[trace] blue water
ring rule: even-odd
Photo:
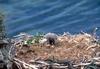
[[[67,32],[74,33],[78,33],[82,30],[89,33],[96,27],[100,28],[100,0],[0,0],[0,13],[1,11],[4,15],[5,13],[5,24],[7,32],[9,36],[13,36],[19,34],[21,32],[26,32],[30,34],[33,34],[37,32],[45,32],[43,33],[51,32],[60,33]],[[98,29],[97,32],[98,35],[100,35],[100,29]]]

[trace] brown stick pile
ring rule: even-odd
[[[69,35],[62,35],[58,36],[58,37],[57,41],[55,45],[43,44],[45,45],[37,44],[33,44],[29,46],[28,45],[24,45],[20,48],[21,47],[17,45],[17,49],[16,56],[14,59],[14,62],[18,64],[19,69],[23,68],[26,69],[88,69],[90,67],[91,69],[91,65],[95,67],[97,68],[95,69],[99,69],[100,67],[99,68],[100,62],[100,46],[94,36],[90,35],[91,34],[83,33],[85,34]]]

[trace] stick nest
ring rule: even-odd
[[[85,34],[69,35],[64,35],[64,36],[62,35],[58,37],[56,45],[51,45],[53,46],[46,44],[43,45],[39,44],[33,44],[30,46],[24,45],[20,50],[20,47],[17,47],[17,53],[16,57],[21,60],[27,62],[25,63],[30,63],[30,60],[40,60],[45,61],[49,59],[54,60],[52,61],[66,60],[70,61],[74,64],[85,63],[89,62],[93,59],[91,58],[98,57],[100,56],[100,45],[97,43],[95,38],[89,34],[85,33]]]

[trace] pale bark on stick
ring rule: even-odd
[[[26,63],[16,58],[14,58],[14,61],[19,62],[17,63],[23,64],[23,65],[33,69],[38,69],[40,67],[38,65],[34,65]],[[34,62],[41,64],[41,67],[49,66],[50,64],[44,61],[35,61],[32,63],[36,63]],[[55,63],[51,65],[53,66],[51,67],[56,68],[68,68],[68,66],[63,66],[57,63],[58,64]],[[79,67],[79,66],[83,68],[83,67],[91,64],[91,62],[89,63],[82,63],[75,65],[72,66],[75,67]],[[94,62],[94,64],[99,65],[100,65],[100,62]],[[96,57],[98,58],[93,58],[99,60],[100,58],[100,57]]]
[[[24,65],[34,69],[38,69],[36,65],[34,65],[28,64],[18,59],[14,58],[14,61],[18,62]]]

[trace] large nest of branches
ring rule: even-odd
[[[50,61],[57,62],[55,63],[62,61],[60,62],[65,61],[70,61],[73,65],[82,63],[86,63],[91,62],[93,58],[98,57],[100,57],[100,46],[97,39],[94,38],[96,37],[89,34],[86,33],[82,34],[70,35],[66,34],[58,36],[57,40],[55,45],[46,44],[42,44],[38,43],[32,44],[30,46],[26,45],[24,45],[21,47],[18,46],[17,48],[17,52],[16,57],[17,58],[20,60],[25,62],[28,63],[32,62],[32,60],[36,61],[37,60],[46,61]]]

